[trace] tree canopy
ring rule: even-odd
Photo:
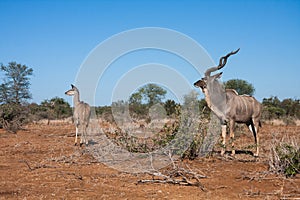
[[[155,84],[151,83],[152,84],[148,84],[142,87],[136,92],[131,95],[129,101],[130,104],[145,104],[149,106],[151,106],[157,103],[159,103],[164,99],[167,92],[166,90],[165,90],[161,87]]]
[[[160,103],[162,103],[162,99],[164,99],[167,92],[166,90],[156,84],[150,83],[138,89],[138,91],[132,94],[131,95],[129,99],[130,111],[136,115],[139,116],[146,116],[149,114],[148,111],[153,105]]]
[[[232,89],[236,90],[238,94],[242,95],[244,94],[252,96],[254,94],[255,90],[255,89],[252,84],[244,80],[238,79],[231,79],[233,80],[229,80],[224,83],[226,89]]]
[[[273,96],[269,98],[264,98],[262,103],[264,107],[264,113],[263,117],[266,119],[282,118],[291,117],[300,119],[300,100],[298,99],[292,100],[294,99],[288,98],[281,101],[275,96]]]
[[[30,77],[33,73],[33,70],[25,65],[19,64],[15,62],[11,62],[6,65],[1,64],[0,69],[4,74],[3,82],[0,85],[0,127],[4,128],[8,131],[15,132],[20,129],[22,125],[28,121],[28,116],[29,114],[28,107],[24,105],[27,101],[27,100],[31,98],[31,94],[29,90],[30,82]]]
[[[3,82],[0,86],[0,103],[14,103],[18,104],[22,103],[31,98],[31,94],[29,90],[30,82],[30,78],[33,74],[33,69],[25,65],[19,64],[15,62],[11,62],[6,65],[1,64],[1,71],[4,72],[4,78]]]

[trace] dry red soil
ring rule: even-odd
[[[200,180],[204,190],[196,186],[187,186],[164,183],[139,183],[139,180],[151,179],[151,175],[143,174],[133,174],[117,171],[99,162],[85,151],[85,147],[73,146],[75,128],[71,125],[31,125],[16,134],[7,133],[0,129],[0,199],[128,199],[248,199],[300,199],[300,176],[289,178],[269,172],[269,149],[273,137],[281,138],[287,135],[300,138],[300,128],[296,126],[280,126],[264,125],[261,130],[261,154],[259,159],[247,154],[237,154],[234,159],[228,156],[220,157],[218,151],[209,157],[182,161],[188,166],[199,171],[207,177]],[[240,134],[235,142],[238,149],[242,150],[254,142],[252,136],[248,131],[247,134]]]

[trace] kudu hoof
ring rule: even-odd
[[[221,156],[224,156],[225,152],[225,150],[222,150],[221,152]]]
[[[233,150],[231,154],[232,157],[235,157],[235,150]]]

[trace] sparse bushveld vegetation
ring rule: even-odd
[[[127,129],[122,129],[117,126],[111,126],[114,127],[105,131],[106,136],[116,143],[117,145],[122,147],[126,149],[130,152],[137,153],[148,153],[156,150],[167,145],[171,141],[172,141],[177,133],[179,125],[177,121],[172,122],[172,120],[166,120],[166,123],[161,128],[159,124],[151,127],[151,124],[146,125],[146,127],[140,127],[139,125],[135,125],[131,124]],[[135,134],[141,132],[143,136],[147,130],[153,131],[153,135],[150,137],[140,137]]]
[[[171,141],[176,145],[180,146],[182,142],[188,138],[183,137],[187,133],[192,135],[192,141],[188,143],[191,145],[185,148],[185,152],[179,151],[175,153],[191,160],[199,155],[200,151],[211,147],[203,145],[203,140],[209,129],[210,111],[204,99],[198,100],[198,93],[192,92],[184,97],[184,104],[182,105],[170,99],[163,101],[167,92],[166,90],[155,84],[148,84],[141,88],[136,92],[131,95],[128,102],[124,101],[115,102],[110,106],[93,107],[98,118],[106,120],[115,128],[106,131],[107,136],[113,140],[119,145],[125,148],[131,152],[149,152],[169,144]],[[48,120],[48,125],[50,120],[63,119],[72,116],[72,108],[63,98],[55,97],[49,100],[44,100],[39,104],[26,102],[32,97],[29,90],[30,82],[30,77],[33,73],[33,70],[27,66],[11,62],[6,66],[1,64],[1,71],[4,72],[4,79],[0,86],[0,127],[12,132],[17,132],[26,122],[36,121],[44,119]],[[285,99],[281,101],[276,97],[263,98],[263,120],[268,121],[275,119],[281,120],[286,124],[295,124],[295,119],[300,119],[300,100],[296,99]],[[299,156],[299,149],[287,143],[283,144],[272,148],[273,155],[272,159],[273,169],[282,168],[286,167],[287,163],[298,162],[297,155]],[[251,84],[242,80],[235,79],[224,82],[225,88],[233,88],[242,93],[252,95],[255,90]],[[278,169],[288,175],[292,175],[300,170],[291,165],[285,169]],[[197,120],[197,127],[190,127],[192,123],[190,119]],[[131,131],[136,131],[145,135],[140,137],[131,133]],[[120,127],[120,120],[123,125],[127,123],[127,128]],[[188,111],[197,111],[197,116]],[[295,153],[295,157],[289,157],[289,155]],[[179,140],[173,141],[179,135]]]
[[[206,104],[202,99],[200,105],[197,99],[197,93],[193,91],[184,97],[184,104],[180,105],[170,100],[166,101],[165,103],[161,102],[150,107],[149,112],[144,114],[141,116],[136,116],[136,111],[133,115],[131,112],[133,112],[127,102],[121,101],[113,103],[113,109],[112,107],[114,121],[110,122],[112,128],[104,130],[106,136],[112,139],[115,143],[131,152],[147,153],[164,147],[171,144],[174,149],[173,154],[179,155],[182,157],[192,159],[198,156],[199,150],[202,144],[204,136],[210,120],[204,120],[204,117],[208,117],[209,112],[205,108]],[[149,105],[145,103],[144,107],[149,107]],[[167,110],[165,113],[161,110]],[[139,107],[142,105],[134,105]],[[104,115],[103,111],[100,115]],[[163,109],[167,107],[169,109]]]
[[[19,64],[15,62],[11,62],[6,65],[1,64],[1,70],[4,74],[3,82],[0,86],[0,128],[3,128],[10,132],[17,132],[25,124],[32,121],[37,121],[43,119],[51,120],[52,119],[62,119],[71,116],[72,110],[70,106],[64,99],[57,97],[53,98],[50,100],[45,100],[39,105],[35,103],[28,104],[28,100],[31,99],[30,86],[30,78],[33,74],[33,69],[25,65]]]
[[[147,184],[151,183],[170,184],[166,188],[172,188],[174,184],[191,186],[196,192],[200,191],[195,199],[203,196],[202,190],[215,191],[219,190],[221,194],[220,198],[225,196],[223,191],[232,192],[232,188],[238,189],[239,198],[246,196],[271,198],[298,197],[299,190],[296,186],[299,181],[299,162],[300,158],[299,137],[269,140],[270,134],[280,128],[278,139],[287,132],[286,127],[292,128],[292,136],[299,132],[293,124],[294,120],[299,118],[299,100],[286,99],[281,102],[276,96],[263,100],[264,120],[282,120],[287,126],[263,125],[261,138],[262,156],[257,159],[247,153],[247,150],[255,148],[249,143],[251,136],[246,128],[238,126],[236,136],[238,147],[241,153],[234,157],[219,157],[217,152],[222,148],[217,142],[220,138],[220,123],[216,116],[212,115],[204,99],[198,100],[198,93],[193,91],[184,97],[184,103],[180,104],[172,100],[163,101],[163,95],[150,101],[146,99],[139,101],[128,102],[124,101],[115,102],[110,106],[93,107],[98,119],[93,119],[89,127],[91,144],[89,147],[74,149],[71,144],[71,133],[74,134],[74,127],[64,123],[63,127],[49,126],[51,120],[63,119],[72,116],[72,108],[63,98],[57,97],[43,101],[39,104],[22,101],[22,103],[9,103],[2,100],[0,104],[0,126],[11,132],[16,132],[20,130],[16,137],[3,133],[1,137],[4,151],[14,153],[13,159],[8,153],[4,153],[5,159],[3,163],[10,163],[1,167],[3,171],[10,170],[9,175],[3,176],[3,192],[10,191],[15,185],[15,178],[26,179],[30,181],[21,184],[22,191],[28,191],[32,196],[32,191],[39,195],[42,190],[45,194],[45,189],[54,189],[65,195],[67,181],[68,185],[77,184],[74,191],[83,186],[84,195],[99,182],[108,184],[101,184],[100,188],[109,186],[108,191],[112,188],[110,184],[124,191],[124,182],[136,183],[134,188],[130,186],[128,194],[132,194],[133,188],[137,194],[145,189],[153,192],[153,187],[158,187],[163,192],[161,185],[154,186],[144,185],[138,188],[141,183]],[[131,175],[127,173],[115,172],[111,176],[113,169],[100,164],[102,154],[93,154],[89,148],[97,147],[103,145],[92,136],[97,133],[104,133],[107,139],[133,155],[140,153],[147,156],[158,150],[166,150],[171,159],[171,164],[161,169],[155,166],[145,174]],[[34,122],[41,120],[49,125],[43,124],[22,126],[29,122]],[[9,93],[5,93],[7,88],[2,88],[2,99]],[[179,191],[187,190],[186,194],[190,196],[190,190],[183,187]],[[55,182],[48,181],[55,174]],[[155,90],[163,94],[159,88],[152,86]],[[42,167],[44,171],[36,177]],[[296,178],[287,180],[284,176]],[[26,127],[27,131],[22,131],[22,127]],[[201,178],[207,178],[203,183]],[[135,92],[132,96],[139,96]],[[279,193],[278,187],[282,187]],[[50,195],[55,194],[51,190]],[[23,193],[17,194],[23,197]],[[174,190],[179,190],[177,186]],[[265,170],[269,167],[269,171]]]
[[[300,147],[299,142],[296,138],[286,137],[281,140],[279,140],[273,139],[273,141],[271,145],[270,158],[269,164],[270,168],[270,170],[276,173],[280,173],[285,175],[288,176],[293,176],[299,173],[300,173]]]
[[[281,101],[275,96],[276,97],[264,98],[262,103],[263,105],[263,116],[262,116],[264,120],[268,120],[279,119],[283,120],[286,124],[294,124],[295,119],[300,119],[300,100],[298,99],[290,99],[292,98],[285,99]]]
[[[198,122],[189,147],[183,152],[178,153],[187,158],[192,159],[198,156],[201,148],[209,148],[203,146],[203,139],[209,129],[210,111],[204,99],[198,100],[198,93],[193,92],[184,97],[184,106],[170,99],[163,101],[167,92],[162,88],[154,84],[148,84],[132,94],[128,102],[122,101],[115,102],[110,106],[93,107],[98,118],[104,119],[115,127],[112,131],[106,131],[106,134],[118,144],[133,152],[149,152],[167,144],[175,138],[179,131],[186,132],[192,130],[188,126],[188,119],[192,117],[190,114],[181,112],[183,107],[194,111],[199,109],[198,116],[194,116]],[[12,132],[16,132],[27,122],[45,119],[50,123],[50,120],[67,118],[72,116],[72,108],[63,98],[55,97],[49,100],[44,100],[39,104],[33,103],[29,104],[25,101],[31,97],[29,90],[29,80],[28,76],[32,75],[32,69],[20,64],[12,63],[1,68],[6,74],[7,78],[1,86],[0,95],[1,99],[0,122],[0,127]],[[299,100],[285,99],[281,101],[276,97],[264,98],[262,103],[264,108],[263,115],[264,120],[280,119],[286,124],[294,124],[294,120],[300,118],[300,107]],[[18,93],[13,91],[13,86],[6,85],[11,78],[7,71],[10,69],[20,68],[25,71],[27,70],[26,77],[19,80],[26,82],[26,87],[21,95],[13,96]],[[231,80],[224,83],[226,87],[233,87],[242,93],[253,94],[254,90],[253,86],[247,82],[242,80]],[[136,123],[127,126],[133,126],[128,129],[121,129],[116,121],[119,117],[123,123]],[[138,137],[129,131],[138,131],[147,135],[147,131],[151,132],[151,137]],[[133,121],[125,122],[127,117],[131,118]],[[116,113],[112,112],[117,109]],[[27,95],[23,94],[27,91]]]
[[[32,121],[36,121],[44,119],[52,120],[57,119],[62,119],[70,117],[72,114],[72,109],[69,104],[69,103],[64,100],[63,98],[55,97],[53,99],[47,100],[42,101],[40,105],[33,103],[28,105],[30,112],[30,118]]]

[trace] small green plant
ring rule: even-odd
[[[269,165],[270,166],[270,170],[276,173],[282,173],[288,177],[294,176],[295,175],[300,172],[300,149],[299,145],[296,141],[295,139],[289,138],[278,142],[278,141],[274,140],[274,141],[271,148],[271,153]]]
[[[191,160],[196,159],[194,158],[198,157],[199,150],[201,147],[203,140],[203,135],[201,134],[196,134],[193,139],[190,145],[187,150],[183,153],[181,157],[183,158],[187,158]]]

